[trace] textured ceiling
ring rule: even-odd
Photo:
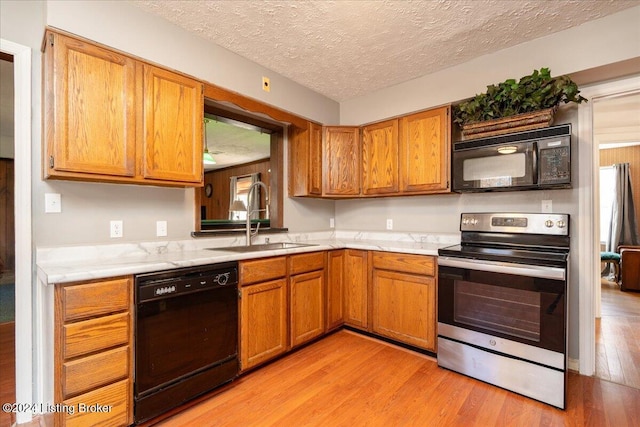
[[[134,4],[146,11],[158,15],[179,26],[330,98],[341,101],[453,66],[480,56],[578,25],[638,5],[638,1],[608,0],[536,0],[466,0],[292,1],[257,1],[253,0],[215,1],[135,0]]]

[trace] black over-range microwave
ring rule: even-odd
[[[453,192],[507,191],[538,189],[571,188],[571,124],[562,125],[536,130],[471,140],[454,143],[452,159]]]

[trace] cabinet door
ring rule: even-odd
[[[325,308],[324,301],[324,287],[325,280],[324,269],[307,273],[291,276],[290,281],[290,324],[291,346],[294,347],[321,335],[325,332],[324,313]]]
[[[326,314],[326,329],[329,330],[340,327],[344,322],[344,274],[345,254],[345,250],[337,250],[328,252],[328,272],[327,283]]]
[[[402,186],[401,191],[407,193],[440,193],[449,191],[450,167],[450,132],[449,115],[450,107],[444,107],[403,117],[400,123],[400,152],[401,158],[400,165]]]
[[[44,85],[45,89],[44,97],[45,115],[44,122],[47,153],[43,159],[45,177],[68,176],[73,173],[127,177],[133,177],[135,173],[136,141],[136,64],[133,59],[86,42],[54,33],[48,33],[45,55]]]
[[[368,274],[367,251],[355,250],[345,250],[344,277],[344,290],[345,306],[344,319],[345,323],[351,326],[363,329],[368,329],[368,303],[367,298],[368,294],[367,290]]]
[[[327,196],[355,196],[360,194],[360,152],[359,131],[357,127],[346,127],[335,126],[324,128],[323,151],[324,153],[323,194]]]
[[[144,64],[144,158],[143,178],[180,182],[200,183],[203,179],[203,88],[200,82],[178,74],[146,64]]]
[[[399,189],[398,150],[398,120],[395,119],[363,127],[362,132],[362,192],[366,195],[373,195],[393,193],[397,193]]]
[[[293,127],[290,136],[290,151],[289,155],[290,161],[289,165],[290,175],[289,190],[290,196],[322,196],[322,126],[309,122],[307,128],[303,129]]]
[[[277,280],[255,285],[241,287],[241,304],[240,339],[241,369],[245,370],[268,360],[287,351],[287,279]]]
[[[435,304],[436,293],[435,279],[431,277],[374,269],[373,273],[372,294],[372,332],[412,345],[435,352],[436,311]]]

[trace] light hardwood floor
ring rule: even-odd
[[[185,426],[483,426],[636,426],[640,415],[640,390],[572,373],[568,376],[568,408],[564,411],[438,367],[434,359],[347,331],[340,331],[266,366],[246,375],[219,393],[157,424],[162,427]]]
[[[615,283],[602,280],[602,317],[596,320],[596,377],[640,389],[640,292],[622,292]]]

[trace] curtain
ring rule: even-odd
[[[233,215],[235,214],[232,210],[231,212],[231,207],[234,201],[236,200],[237,196],[237,176],[234,176],[230,177],[230,185],[229,212],[228,217],[229,221],[234,219]]]
[[[619,245],[639,245],[638,233],[636,221],[636,217],[630,178],[629,163],[614,164],[615,175],[613,193],[613,201],[611,211],[611,220],[607,237],[606,251],[616,252]]]

